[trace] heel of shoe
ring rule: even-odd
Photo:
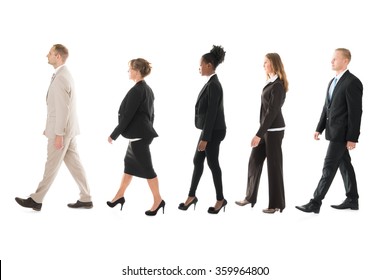
[[[166,201],[162,200],[159,205],[156,209],[152,211],[153,210],[148,210],[144,213],[148,216],[155,216],[158,212],[161,207],[164,215],[165,207],[165,202]]]
[[[217,209],[214,207],[209,207],[208,212],[210,214],[218,214],[223,207],[223,211],[225,212],[225,208],[227,204],[227,202],[224,198],[224,200],[221,207],[218,209]]]
[[[121,209],[120,210],[122,211],[123,206],[125,202],[125,198],[123,197],[120,198],[113,202],[109,201],[107,201],[107,205],[111,208],[115,207],[118,203],[119,204],[121,205]]]
[[[198,201],[197,197],[195,197],[192,203],[194,204],[194,210],[195,212],[196,205]]]
[[[194,197],[194,199],[192,199],[192,201],[186,205],[185,202],[181,203],[180,204],[178,208],[178,209],[186,211],[192,204],[194,205],[194,209],[195,211],[196,204],[198,201],[197,197]]]

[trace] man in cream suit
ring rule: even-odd
[[[17,203],[24,207],[31,208],[37,211],[41,210],[43,200],[54,180],[63,161],[64,162],[75,180],[80,190],[80,199],[75,203],[67,204],[71,208],[93,208],[90,193],[84,170],[77,151],[76,137],[79,133],[79,127],[77,117],[76,108],[75,91],[73,79],[68,69],[65,64],[68,56],[68,51],[66,47],[58,43],[52,47],[47,55],[48,63],[53,66],[55,70],[46,96],[47,108],[47,119],[44,134],[48,139],[47,158],[43,179],[39,184],[35,193],[31,194],[28,199],[24,199],[17,197],[15,199]]]

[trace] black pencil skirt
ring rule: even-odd
[[[135,141],[130,141],[127,150],[126,155],[124,161],[125,165],[124,172],[127,174],[142,178],[151,179],[155,178],[157,176],[154,170],[152,163],[151,155],[149,147],[154,138],[148,139],[143,139]]]

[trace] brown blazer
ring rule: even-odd
[[[256,135],[261,138],[263,138],[265,133],[271,128],[281,128],[285,126],[284,118],[282,112],[282,107],[284,103],[286,96],[286,92],[284,88],[283,83],[278,77],[274,82],[269,83],[264,87],[261,98],[260,121],[260,127]]]

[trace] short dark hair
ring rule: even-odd
[[[53,45],[55,52],[56,50],[56,53],[60,55],[64,63],[65,63],[69,55],[68,49],[63,45],[61,44],[55,44]]]

